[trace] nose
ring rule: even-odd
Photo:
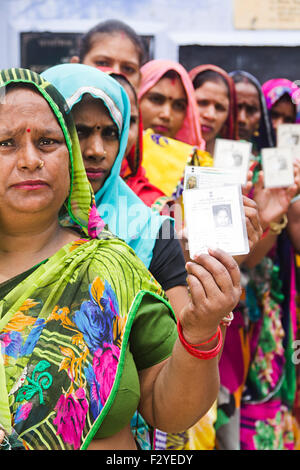
[[[82,149],[82,153],[84,158],[89,160],[100,161],[104,159],[106,154],[102,138],[99,132],[95,132],[86,140],[84,149]]]
[[[162,119],[166,120],[170,120],[171,116],[171,103],[168,101],[166,101],[161,105],[159,115]]]
[[[122,74],[121,67],[122,66],[118,63],[114,63],[112,69],[114,73],[118,74]]]
[[[242,108],[238,110],[238,123],[241,124],[245,125],[246,123],[246,113],[244,108]]]
[[[285,123],[284,118],[285,117],[279,116],[275,118],[272,118],[272,124],[274,129],[276,130],[278,126]]]
[[[206,106],[203,112],[203,117],[204,117],[210,120],[214,120],[216,116],[215,106],[213,104]]]
[[[41,157],[40,152],[32,142],[29,137],[23,141],[18,150],[17,161],[17,166],[19,170],[28,170],[31,172],[35,171],[37,168],[41,168],[41,162],[43,161]]]

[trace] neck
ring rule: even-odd
[[[0,232],[0,253],[10,254],[11,253],[21,253],[25,256],[26,254],[31,255],[42,251],[50,245],[55,244],[56,241],[60,236],[62,229],[59,225],[57,219],[47,224],[41,224],[36,228],[34,224],[30,225],[17,224],[17,228],[11,229],[7,226],[4,230],[2,225]]]

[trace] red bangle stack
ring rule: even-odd
[[[204,342],[197,345],[192,345],[185,340],[183,336],[182,326],[179,320],[177,323],[177,327],[179,338],[183,346],[189,354],[197,358],[207,360],[213,358],[218,355],[222,347],[222,333],[219,325],[216,334],[212,336],[209,340]],[[214,339],[218,336],[218,342],[216,346],[210,350],[206,351],[202,351],[196,348],[208,343]]]

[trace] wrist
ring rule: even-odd
[[[185,341],[190,344],[194,347],[204,348],[207,344],[208,346],[207,350],[208,349],[210,348],[213,343],[213,342],[217,337],[218,329],[218,325],[216,325],[213,329],[207,330],[202,329],[200,333],[195,333],[195,331],[190,331],[185,327],[184,323],[180,322],[181,323],[181,327],[182,335]]]
[[[269,226],[270,228],[270,232],[275,235],[279,235],[282,231],[287,225],[288,221],[287,215],[285,214],[283,214],[283,215],[279,221],[280,222],[274,221],[270,222]]]
[[[184,337],[182,327],[180,321],[177,322],[177,327],[179,339],[182,345],[187,352],[191,355],[199,359],[207,360],[213,358],[217,356],[221,350],[222,346],[222,332],[220,326],[218,326],[217,331],[211,338],[201,343],[193,344],[188,343]]]
[[[280,219],[276,219],[270,222],[268,226],[264,229],[261,239],[265,238],[267,235],[271,235],[275,236],[279,235],[282,231],[287,225],[288,221],[287,215],[285,213]]]

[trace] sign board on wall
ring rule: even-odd
[[[236,29],[266,29],[287,30],[300,29],[300,0],[234,0],[234,25]]]

